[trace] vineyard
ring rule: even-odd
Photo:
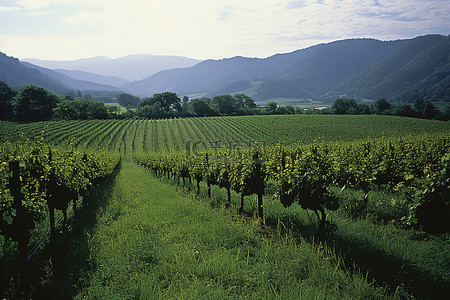
[[[299,115],[295,116],[262,116],[218,117],[152,120],[115,120],[53,121],[21,124],[0,121],[1,162],[0,231],[3,256],[12,254],[9,240],[17,242],[18,256],[24,259],[33,240],[32,234],[55,226],[55,210],[61,211],[65,224],[70,203],[77,211],[77,200],[82,200],[80,205],[88,207],[92,191],[117,169],[121,157],[123,168],[134,166],[132,160],[151,171],[169,188],[175,184],[182,195],[172,197],[203,199],[209,207],[235,209],[236,215],[255,216],[259,229],[272,230],[281,236],[293,235],[297,240],[305,238],[318,243],[325,243],[336,249],[337,269],[355,268],[352,272],[365,272],[380,285],[387,284],[394,299],[412,292],[414,296],[435,298],[450,285],[448,258],[449,203],[450,124],[446,122],[379,116],[346,116]],[[269,298],[283,294],[275,289],[265,296]],[[397,276],[408,273],[408,282]],[[7,290],[2,297],[10,295]],[[225,294],[233,298],[235,294]]]
[[[298,143],[307,144],[317,140],[332,141],[350,141],[396,136],[418,135],[432,133],[448,133],[450,126],[445,122],[438,122],[423,120],[382,116],[344,116],[302,115],[300,116],[269,116],[212,117],[177,119],[149,120],[113,120],[53,121],[22,124],[0,121],[0,141],[10,141],[21,139],[23,134],[27,137],[32,137],[43,134],[46,142],[53,145],[71,145],[79,147],[113,150],[129,155],[134,151],[139,152],[153,152],[178,151],[185,150],[186,144],[189,140],[197,144],[200,150],[234,146],[242,147],[254,142],[259,142],[268,145],[282,144],[289,145]]]
[[[400,138],[348,143],[314,143],[309,145],[264,147],[257,144],[241,149],[210,152],[197,152],[187,156],[185,152],[179,153],[141,153],[133,156],[139,163],[153,171],[156,175],[181,178],[185,186],[185,179],[194,179],[197,183],[197,196],[200,192],[200,182],[204,181],[208,188],[208,197],[211,198],[211,185],[216,185],[227,190],[227,207],[231,201],[230,189],[241,195],[241,205],[238,212],[242,213],[244,197],[254,194],[258,195],[258,217],[263,220],[262,199],[267,183],[271,180],[276,188],[276,196],[286,208],[298,201],[302,208],[313,210],[319,219],[319,230],[322,235],[326,225],[325,208],[331,208],[336,205],[330,195],[330,186],[335,185],[343,189],[347,186],[363,190],[365,194],[361,209],[366,212],[369,189],[384,185],[391,193],[409,191],[403,200],[408,208],[408,215],[402,216],[406,224],[419,223],[426,229],[435,232],[450,232],[447,216],[450,216],[447,205],[450,196],[447,188],[449,175],[450,151],[450,142],[448,134],[430,137]]]

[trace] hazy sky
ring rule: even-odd
[[[113,58],[136,53],[178,55],[201,59],[230,57],[238,55],[252,57],[265,57],[278,53],[288,52],[320,43],[347,38],[368,37],[386,40],[412,37],[432,33],[450,35],[450,0],[222,0],[0,0],[0,51],[17,58],[71,59],[95,56],[107,56]]]

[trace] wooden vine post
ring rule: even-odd
[[[51,240],[54,236],[55,222],[55,213],[54,200],[53,198],[56,193],[56,179],[52,171],[49,175],[48,186],[47,185],[48,199],[47,204],[49,211],[50,232],[50,236]],[[48,161],[49,165],[51,165],[52,159],[52,153],[50,148],[49,150]]]
[[[211,183],[208,175],[207,178],[207,191],[208,199],[211,199]],[[206,155],[206,167],[208,173],[209,163],[209,156],[207,152]]]
[[[229,208],[231,204],[231,187],[229,181],[226,186],[227,194],[227,201],[225,206],[227,207],[225,208]]]
[[[27,248],[30,237],[30,233],[29,231],[34,225],[32,218],[27,212],[21,203],[24,199],[24,195],[21,191],[20,175],[19,168],[19,161],[9,161],[9,167],[12,172],[12,177],[10,180],[10,190],[11,194],[14,198],[13,206],[16,211],[16,215],[14,225],[14,236],[18,244],[18,249],[19,255],[21,262],[25,262],[27,257]]]
[[[28,245],[30,238],[30,229],[34,228],[34,223],[32,215],[28,212],[26,210],[22,203],[25,198],[23,193],[21,191],[21,187],[19,165],[19,161],[9,161],[9,167],[12,173],[12,177],[9,182],[9,186],[11,194],[14,198],[13,203],[13,207],[16,211],[16,216],[11,228],[12,238],[17,241],[18,245],[19,264],[20,276],[20,288],[22,291],[23,295],[29,295],[29,288],[30,276],[27,264]]]
[[[255,188],[257,191],[257,196],[258,216],[261,222],[262,220],[263,222],[263,204],[264,182],[264,177],[261,171],[261,165],[262,163],[259,157],[259,153],[255,153],[253,157],[253,159],[255,167]]]

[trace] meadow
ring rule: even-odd
[[[239,151],[256,142],[267,147],[295,147],[324,143],[356,143],[403,138],[409,140],[438,138],[448,140],[450,124],[445,122],[384,116],[349,116],[296,115],[292,116],[255,116],[144,120],[53,121],[21,124],[0,121],[0,141],[19,144],[40,135],[47,146],[80,151],[101,151],[120,155],[121,161],[110,175],[85,195],[81,205],[59,232],[28,261],[31,275],[29,295],[55,298],[159,298],[163,299],[232,298],[284,299],[315,298],[375,299],[382,298],[440,298],[450,287],[449,269],[450,245],[448,233],[430,234],[417,227],[401,225],[401,219],[406,213],[399,194],[383,186],[369,191],[367,209],[364,214],[354,214],[359,199],[363,199],[365,192],[358,186],[341,189],[335,184],[329,190],[340,205],[337,209],[326,211],[328,220],[334,227],[322,239],[317,239],[318,222],[312,212],[296,204],[285,208],[276,197],[277,181],[268,179],[263,197],[264,207],[263,226],[258,218],[258,204],[255,196],[248,196],[242,214],[236,212],[240,205],[240,195],[235,191],[230,191],[231,203],[227,205],[227,191],[214,185],[208,198],[206,181],[200,181],[198,194],[195,180],[178,185],[176,176],[156,176],[133,161],[144,154],[177,155],[187,149],[200,152],[222,150]],[[24,295],[20,283],[20,271],[12,267],[17,260],[17,248],[14,242],[2,237],[0,254],[3,268],[0,297]],[[43,218],[33,232],[38,236],[45,230],[48,220]]]

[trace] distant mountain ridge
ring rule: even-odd
[[[450,101],[450,37],[434,35],[429,35],[408,40],[404,45],[391,55],[366,69],[350,77],[343,83],[333,88],[332,92],[372,99],[382,97],[397,101],[406,101],[411,98],[427,97],[434,100],[445,101]],[[439,93],[439,89],[444,90]]]
[[[122,78],[131,81],[140,80],[156,73],[160,71],[175,68],[190,67],[202,61],[185,57],[177,56],[154,55],[139,54],[135,55],[130,55],[114,59],[101,56],[76,60],[62,61],[42,60],[30,58],[23,59],[23,61],[29,62],[35,65],[51,69],[60,69],[81,71],[106,76],[112,76]]]
[[[278,54],[265,58],[248,58],[240,56],[218,60],[209,60],[198,62],[190,61],[191,66],[187,67],[178,66],[174,68],[160,71],[144,79],[130,82],[122,77],[101,75],[78,70],[62,69],[52,70],[26,63],[5,55],[0,54],[0,79],[15,87],[25,84],[36,84],[41,85],[55,92],[64,94],[68,90],[98,90],[116,92],[127,92],[140,97],[151,96],[156,93],[168,91],[192,97],[204,96],[209,97],[222,94],[245,93],[261,103],[281,98],[312,99],[326,101],[333,101],[339,97],[362,99],[371,99],[386,98],[391,101],[411,102],[420,97],[433,101],[450,101],[450,36],[434,35],[427,35],[410,39],[390,41],[381,41],[373,39],[350,39],[321,44],[288,53]],[[83,64],[94,68],[102,65],[104,69],[118,67],[106,65],[117,63],[129,71],[133,66],[135,74],[148,72],[144,63],[136,67],[135,63],[151,56],[133,55],[114,60],[104,57],[97,57],[68,62],[66,67]],[[60,62],[47,61],[51,67],[61,66]],[[163,60],[168,57],[158,57]]]
[[[208,60],[200,63],[190,68],[166,70],[158,73],[143,80],[126,84],[120,88],[142,96],[166,90],[170,90],[183,94],[192,94],[205,93],[210,96],[226,90],[233,92],[232,86],[239,82],[246,82],[252,86],[252,96],[257,100],[264,100],[265,98],[283,94],[279,97],[312,97],[324,94],[350,76],[366,68],[390,54],[405,42],[399,41],[384,42],[372,39],[355,39],[332,42],[328,44],[322,44],[284,54],[278,54],[264,59],[237,57],[220,60]],[[302,89],[301,95],[296,93]]]
[[[75,70],[64,70],[60,69],[54,70],[23,61],[0,52],[0,80],[5,82],[12,87],[18,88],[24,85],[34,84],[42,86],[51,91],[60,94],[72,94],[78,90],[90,92],[96,91],[101,92],[111,92],[118,93],[123,91],[117,87],[130,82],[130,81],[119,77],[102,75]],[[95,65],[102,62],[109,63],[113,62],[113,66],[108,66],[104,65],[103,68],[122,68],[124,69],[133,67],[133,64],[125,66],[123,61],[134,61],[134,64],[148,62],[149,56],[153,59],[158,56],[140,55],[133,55],[114,60],[104,57],[96,57],[74,61],[64,62],[70,67],[72,63],[79,64]],[[153,63],[154,66],[161,68],[170,64],[176,64],[178,60],[181,65],[191,65],[196,63],[196,60],[186,59],[178,57],[169,57],[164,56],[161,62]],[[46,61],[42,64],[47,64],[52,67],[60,65],[60,62],[54,61]],[[149,71],[144,68],[138,69],[147,74]],[[172,61],[168,58],[174,58]]]
[[[433,101],[450,101],[449,76],[450,37],[439,35],[427,35],[410,39],[390,41],[381,41],[373,39],[351,39],[322,44],[289,53],[275,55],[264,59],[237,57],[220,60],[207,60],[190,68],[176,69],[162,71],[143,80],[130,83],[120,86],[123,90],[142,96],[149,96],[155,93],[169,90],[184,95],[203,95],[209,97],[221,94],[246,93],[258,101],[281,98],[313,98],[334,100],[338,97],[377,99],[383,97],[393,101],[411,102],[420,97]]]
[[[88,81],[100,84],[113,86],[114,87],[118,87],[125,84],[130,82],[130,81],[119,77],[113,76],[108,76],[102,75],[86,72],[75,70],[74,70],[55,69],[54,71],[65,75],[77,80],[81,80]]]
[[[97,83],[84,80],[78,80],[68,76],[56,71],[36,66],[27,62],[22,62],[22,64],[28,67],[33,68],[39,71],[43,74],[47,75],[58,81],[62,83],[68,87],[74,90],[87,90],[108,91],[121,91],[119,88],[108,85],[102,84]]]
[[[56,93],[63,94],[70,91],[70,87],[64,84],[48,75],[42,73],[38,70],[25,65],[16,58],[7,56],[6,54],[0,52],[0,81],[3,81],[13,88],[18,88],[24,85],[28,85],[32,84],[44,87]]]

